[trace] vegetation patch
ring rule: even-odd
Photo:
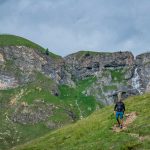
[[[0,117],[2,126],[0,131],[3,135],[2,134],[3,139],[0,146],[4,150],[9,149],[13,146],[26,142],[43,135],[50,131],[50,132],[54,129],[59,128],[67,124],[72,123],[83,117],[86,117],[92,113],[96,108],[98,104],[95,100],[95,97],[87,96],[82,92],[97,79],[93,78],[87,78],[86,80],[78,81],[76,88],[71,88],[65,85],[59,86],[59,90],[54,81],[39,72],[34,72],[34,78],[33,82],[28,83],[18,87],[14,89],[1,90],[0,93],[1,112]],[[52,112],[48,110],[50,105],[54,106]],[[52,91],[58,90],[58,94],[56,97]],[[10,133],[9,136],[5,136],[6,129]],[[8,126],[9,123],[12,127]]]
[[[103,54],[108,55],[112,54],[113,53],[105,52],[98,52],[85,50],[81,50],[83,51],[80,51],[76,53],[73,54],[80,60],[83,56],[84,58],[92,56],[101,55]]]
[[[113,125],[116,123],[115,118],[113,114],[113,106],[109,106],[95,112],[90,116],[74,124],[66,126],[54,132],[48,134],[43,137],[33,141],[25,145],[22,145],[16,148],[13,149],[17,150],[38,149],[43,149],[47,150],[50,149],[54,150],[56,149],[60,149],[64,150],[69,149],[77,150],[82,149],[90,150],[107,149],[121,150],[128,149],[150,149],[149,143],[150,139],[145,139],[141,142],[138,138],[131,136],[131,133],[143,135],[150,135],[150,120],[148,119],[150,116],[149,102],[150,94],[148,94],[141,96],[137,96],[129,98],[125,103],[126,105],[126,112],[129,113],[135,111],[139,114],[135,121],[130,124],[127,129],[128,130],[123,130],[122,132],[118,133],[113,132],[112,129]]]
[[[105,92],[115,90],[118,88],[114,85],[110,85],[112,86],[104,86],[103,88]]]
[[[61,94],[60,94],[59,98],[63,100],[72,110],[77,113],[78,118],[83,117],[85,117],[92,113],[96,108],[96,107],[98,104],[93,96],[86,96],[84,93],[85,90],[94,82],[95,82],[96,78],[90,77],[84,80],[81,80],[76,83],[76,88],[71,88],[65,85],[60,86],[59,89]]]
[[[46,49],[35,43],[31,41],[21,37],[13,35],[5,34],[1,34],[0,37],[0,47],[11,46],[24,46],[35,49],[36,50],[38,50],[42,52],[43,53],[47,54],[52,57],[55,58],[59,58],[61,57],[50,52],[47,52],[47,49]]]
[[[115,82],[122,82],[124,78],[124,73],[122,68],[120,69],[118,69],[110,70],[112,78],[112,81]]]

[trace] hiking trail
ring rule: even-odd
[[[137,117],[137,113],[135,112],[130,112],[132,113],[125,114],[125,118],[123,122],[123,128],[121,129],[118,127],[116,126],[118,125],[114,125],[113,130],[113,131],[118,132],[122,131],[122,130],[126,130],[129,124],[131,124]]]

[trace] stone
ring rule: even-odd
[[[3,56],[0,52],[0,62],[4,62],[5,61]]]

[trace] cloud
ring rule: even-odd
[[[149,31],[150,21],[149,17],[150,9],[150,1],[148,0],[139,1],[133,0],[117,0],[113,1],[105,0],[64,0],[42,0],[0,0],[0,33],[6,33],[19,35],[29,39],[39,44],[57,54],[64,56],[73,52],[80,50],[107,51],[112,51],[128,50],[132,51],[135,55],[149,50],[150,46],[150,36]]]

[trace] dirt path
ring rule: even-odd
[[[132,112],[128,114],[125,114],[125,118],[123,123],[123,127],[121,130],[119,127],[118,128],[116,124],[113,128],[113,131],[118,132],[119,132],[123,130],[127,129],[128,125],[132,123],[137,117],[137,113],[136,112]]]
[[[148,136],[140,136],[139,134],[133,133],[129,133],[129,135],[136,138],[140,141],[143,142],[145,140],[149,140],[150,138],[150,136],[146,135]]]

